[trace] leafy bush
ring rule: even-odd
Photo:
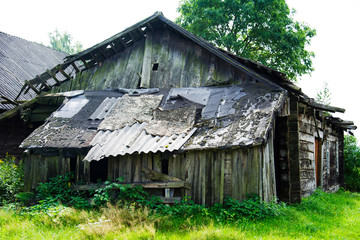
[[[17,194],[22,190],[23,184],[24,171],[22,162],[20,162],[17,166],[15,163],[15,157],[11,156],[7,154],[5,158],[4,159],[0,159],[0,201],[3,202],[8,202],[8,201],[12,202],[14,201]]]
[[[360,191],[360,150],[358,146],[357,147],[358,142],[356,138],[353,136],[347,135],[344,139],[344,174],[345,182],[347,189],[351,190],[352,191]]]
[[[96,207],[102,206],[109,202],[113,203],[117,202],[122,205],[128,203],[135,202],[141,205],[147,205],[147,201],[150,199],[150,195],[146,192],[145,192],[141,186],[136,186],[132,187],[131,185],[127,184],[120,184],[123,180],[122,178],[118,178],[116,182],[105,181],[105,187],[99,188],[94,191],[92,201],[92,205]]]
[[[69,173],[65,175],[60,175],[56,177],[50,179],[50,181],[45,183],[40,183],[36,189],[38,199],[40,204],[37,207],[43,210],[60,204],[60,203],[66,206],[73,206],[76,208],[87,208],[91,205],[88,203],[86,195],[72,188],[71,189],[71,185],[72,173]]]

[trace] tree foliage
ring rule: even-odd
[[[73,42],[73,38],[70,33],[66,32],[60,32],[57,28],[55,31],[48,34],[50,42],[50,44],[53,49],[61,51],[70,54],[74,54],[79,52],[82,51],[82,45],[79,41]]]
[[[284,0],[182,0],[178,9],[180,16],[176,21],[183,27],[216,45],[240,56],[256,61],[287,74],[290,79],[295,80],[299,76],[313,72],[312,64],[312,60],[314,53],[305,49],[310,43],[311,38],[316,35],[316,31],[305,24],[296,21],[292,18],[294,10],[291,11]]]
[[[344,173],[346,187],[350,190],[355,191],[360,191],[360,149],[357,145],[358,143],[357,139],[353,136],[349,135],[346,135],[344,139],[344,169],[345,175]]]

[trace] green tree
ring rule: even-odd
[[[347,134],[344,138],[344,172],[345,184],[348,189],[354,191],[360,191],[360,149],[357,145],[358,143],[357,139],[353,136]]]
[[[50,47],[51,47],[56,50],[57,50],[70,54],[74,54],[79,52],[82,51],[82,45],[79,41],[73,42],[73,39],[71,35],[67,32],[60,32],[57,28],[55,31],[48,34],[50,42]]]
[[[330,105],[331,103],[331,93],[329,87],[328,89],[328,84],[326,81],[323,86],[323,89],[317,92],[316,101],[325,105]]]
[[[316,35],[316,31],[305,24],[297,22],[292,18],[295,11],[291,11],[284,0],[182,0],[178,8],[180,15],[176,22],[189,31],[196,34],[219,47],[243,57],[254,60],[284,73],[291,79],[296,81],[296,77],[313,72],[312,61],[314,53],[305,49],[310,43],[311,38]]]

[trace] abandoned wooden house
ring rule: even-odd
[[[64,101],[61,107],[52,114],[41,127],[37,128],[20,146],[26,150],[25,161],[25,189],[31,191],[38,183],[60,174],[75,172],[75,181],[84,183],[83,188],[89,187],[90,183],[123,177],[126,183],[140,184],[153,193],[168,198],[190,196],[196,203],[209,205],[223,202],[225,195],[241,200],[251,193],[257,194],[266,202],[278,197],[281,201],[297,202],[320,187],[329,191],[336,191],[343,182],[343,131],[356,128],[352,122],[333,117],[323,112],[344,112],[344,109],[322,105],[309,98],[281,73],[249,60],[236,56],[217,48],[176,25],[157,12],[152,16],[108,39],[78,54],[68,57],[64,62],[28,82],[32,84],[45,83],[36,89],[40,92],[52,87],[52,93],[38,97]],[[54,76],[60,73],[61,77],[55,78],[59,86],[54,86]]]
[[[39,93],[36,88],[25,89],[18,97],[18,95],[27,80],[31,79],[57,64],[62,63],[64,58],[67,54],[36,43],[32,42],[1,32],[0,33],[0,158],[2,158],[8,153],[21,159],[22,155],[22,150],[17,147],[34,129],[42,124],[52,111],[56,110],[59,104],[48,110],[46,115],[40,109],[36,110],[43,115],[41,117],[33,115],[31,119],[29,114],[25,111],[20,110],[19,106],[27,100],[31,100]]]

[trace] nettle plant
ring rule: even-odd
[[[23,188],[23,184],[24,170],[22,162],[18,164],[15,163],[15,157],[11,156],[7,154],[5,158],[0,159],[0,203],[12,202],[15,200],[16,196]]]

